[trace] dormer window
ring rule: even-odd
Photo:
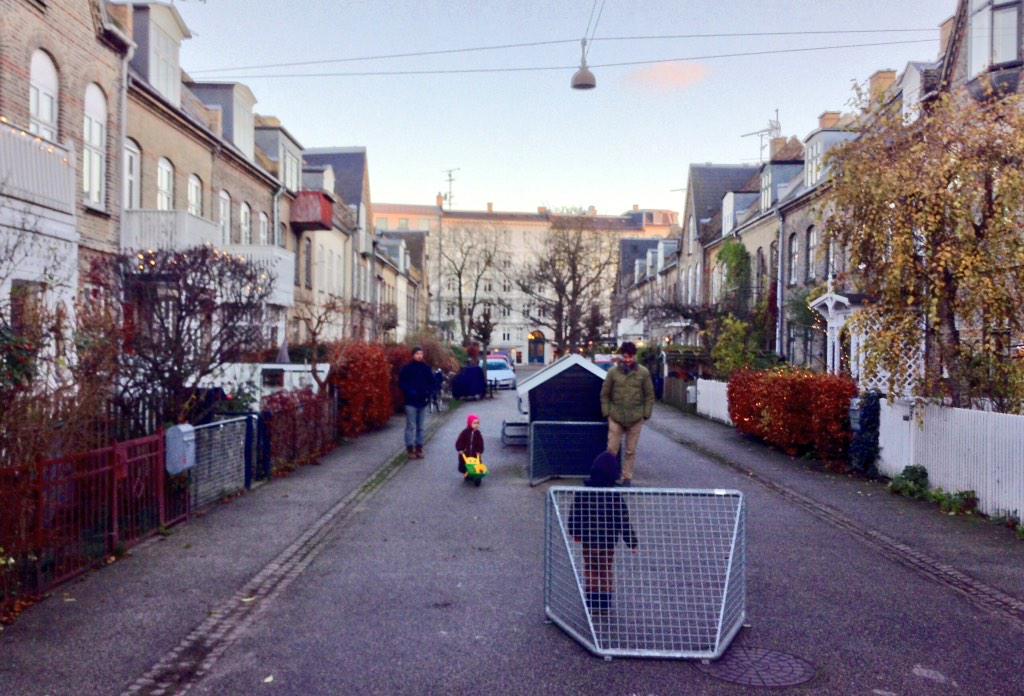
[[[154,26],[151,33],[151,81],[154,88],[175,105],[180,105],[180,91],[179,44],[167,33],[160,27]]]
[[[816,185],[819,181],[823,172],[823,143],[819,141],[809,145],[808,144],[805,168],[805,186],[812,187]]]
[[[971,78],[991,68],[1020,60],[1021,37],[1019,29],[1021,0],[971,0],[970,7],[971,11],[968,49],[969,63],[968,69]]]
[[[761,177],[761,202],[760,206],[762,212],[766,212],[771,208],[773,200],[772,191],[772,185],[771,168],[766,168]]]
[[[283,174],[283,182],[286,188],[292,191],[298,191],[300,187],[300,170],[298,157],[289,152],[284,153]]]

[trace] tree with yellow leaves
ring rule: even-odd
[[[865,332],[866,372],[890,374],[890,398],[900,383],[912,383],[917,396],[939,398],[952,405],[967,407],[983,399],[1008,412],[1024,410],[1024,361],[1013,359],[1012,348],[1024,335],[1024,104],[1019,96],[976,101],[963,94],[942,94],[911,120],[896,110],[876,114],[859,138],[831,152],[831,204],[827,233],[847,253],[853,281],[869,298],[865,308],[853,321],[853,329]],[[919,370],[905,360],[906,352],[924,346],[924,370]]]

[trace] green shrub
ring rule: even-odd
[[[917,465],[906,466],[901,474],[893,478],[889,485],[889,489],[892,493],[915,499],[926,499],[928,492],[928,474],[925,467]]]

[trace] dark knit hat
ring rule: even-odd
[[[617,456],[609,452],[605,451],[596,457],[591,467],[590,476],[584,482],[584,486],[595,487],[613,487],[620,474],[620,464]]]

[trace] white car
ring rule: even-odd
[[[510,368],[507,362],[502,359],[488,359],[486,363],[487,375],[488,382],[493,382],[498,389],[516,389],[516,375]]]

